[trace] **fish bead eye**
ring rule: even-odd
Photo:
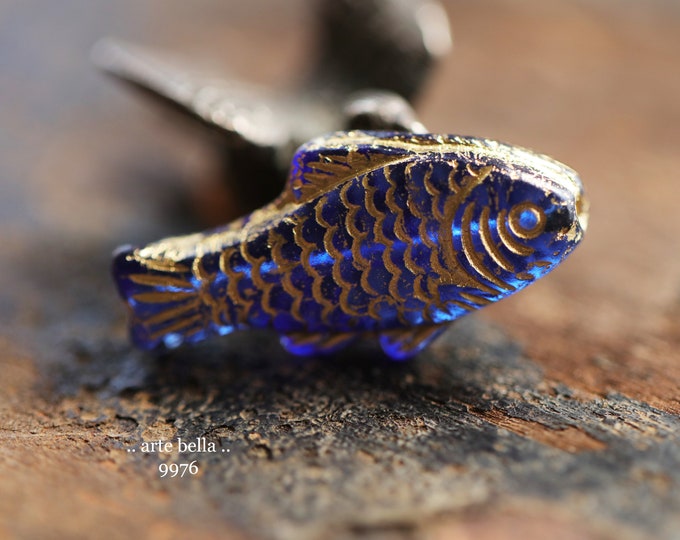
[[[514,234],[518,237],[526,239],[532,239],[537,237],[543,232],[546,222],[546,217],[541,208],[530,202],[515,205],[509,213],[508,219],[510,228]]]

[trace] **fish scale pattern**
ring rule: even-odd
[[[241,316],[225,323],[236,324],[240,321],[258,321],[253,325],[271,326],[280,331],[330,332],[375,331],[455,317],[474,306],[460,298],[450,297],[455,306],[442,301],[437,285],[452,281],[436,240],[441,228],[442,196],[446,188],[437,185],[442,178],[446,181],[455,174],[456,163],[442,162],[432,165],[403,162],[393,167],[381,168],[346,182],[341,189],[326,194],[299,208],[279,224],[240,246],[241,257],[230,257],[228,265],[224,268],[228,282],[243,282],[253,301],[244,302],[245,293],[232,295],[248,308]]]

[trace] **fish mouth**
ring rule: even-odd
[[[576,216],[576,220],[582,231],[584,232],[588,229],[590,203],[583,193],[579,193],[576,198],[575,205]]]
[[[569,205],[570,208],[571,222],[567,230],[565,231],[564,236],[568,241],[574,244],[580,242],[588,227],[589,211],[589,202],[581,190],[573,199],[573,206]]]
[[[574,229],[580,229],[581,234],[585,233],[588,227],[590,206],[589,201],[584,192],[583,185],[579,176],[574,170],[559,162],[552,160],[553,162],[553,167],[559,167],[559,174],[555,174],[552,178],[559,186],[567,190],[574,203]]]

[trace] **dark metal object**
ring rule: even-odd
[[[338,89],[349,91],[378,88],[389,90],[411,101],[416,97],[437,58],[448,52],[452,44],[446,12],[437,0],[327,0],[318,2],[319,24],[318,43],[319,55],[307,83],[310,87]]]
[[[225,150],[225,170],[239,207],[245,212],[267,203],[281,192],[292,153],[302,143],[321,134],[338,130],[363,129],[424,132],[409,102],[417,93],[436,59],[450,49],[450,36],[446,13],[436,0],[327,0],[318,3],[318,45],[311,49],[319,51],[301,85],[289,93],[269,90],[249,83],[201,74],[175,58],[140,47],[109,40],[102,41],[95,48],[93,56],[98,65],[117,78],[146,92],[217,131],[222,138],[219,143]]]

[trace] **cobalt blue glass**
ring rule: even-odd
[[[518,291],[549,272],[569,255],[580,241],[587,226],[587,208],[580,179],[573,170],[545,156],[494,141],[460,136],[356,131],[331,134],[306,143],[294,155],[286,187],[278,199],[251,214],[218,229],[182,237],[166,238],[142,248],[119,250],[112,265],[119,292],[130,307],[132,340],[143,349],[170,348],[247,328],[271,328],[277,331],[286,350],[302,355],[335,351],[362,335],[376,335],[384,351],[394,359],[405,359],[419,352],[457,318]]]

